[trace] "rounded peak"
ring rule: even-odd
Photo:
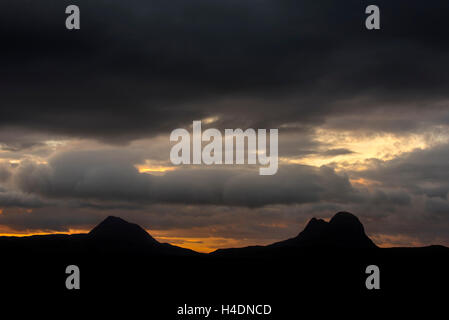
[[[355,215],[349,212],[345,211],[340,211],[336,213],[333,218],[338,217],[351,217],[358,218]]]
[[[348,212],[339,212],[333,216],[329,223],[330,228],[335,232],[343,233],[347,235],[356,235],[365,236],[364,228],[362,224],[358,218],[354,215]]]
[[[348,212],[343,211],[336,213],[331,219],[329,222],[329,223],[334,224],[338,224],[342,223],[346,224],[351,223],[355,224],[362,225],[358,218],[353,214]]]

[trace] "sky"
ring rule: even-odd
[[[356,214],[375,243],[382,246],[417,246],[433,244],[449,245],[449,38],[449,6],[446,0],[346,1],[314,0],[182,0],[75,1],[81,12],[81,30],[65,29],[65,9],[71,1],[43,1],[7,0],[0,3],[0,34],[2,41],[0,67],[0,235],[86,232],[111,214],[141,225],[160,241],[207,252],[220,248],[270,243],[297,235],[311,217],[328,219],[341,209]],[[258,166],[190,165],[174,166],[170,161],[170,132],[178,127],[190,130],[194,120],[202,120],[204,128],[279,129],[279,170],[274,176],[259,176]],[[365,27],[365,8],[372,3],[378,5],[381,13],[381,30],[368,31]]]

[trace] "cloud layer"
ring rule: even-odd
[[[365,11],[368,1],[220,0],[128,0],[76,1],[81,10],[81,31],[71,32],[64,28],[66,1],[47,1],[6,0],[0,3],[0,34],[2,38],[0,93],[0,230],[53,231],[89,228],[108,214],[122,215],[157,231],[193,237],[268,240],[267,235],[279,240],[294,235],[311,215],[328,217],[338,210],[352,211],[361,217],[369,232],[380,242],[402,244],[408,241],[416,244],[449,243],[447,232],[449,225],[449,144],[449,32],[446,0],[379,0],[375,3],[381,8],[381,30],[372,32],[364,28]],[[228,128],[279,128],[280,171],[274,176],[261,178],[253,167],[172,167],[169,161],[169,133],[176,128],[189,128],[193,120],[208,119],[203,127]]]
[[[91,137],[111,142],[120,142],[167,131],[188,124],[193,120],[214,116],[220,116],[219,126],[232,128],[240,126],[270,128],[296,122],[301,128],[324,123],[337,116],[339,120],[328,123],[337,126],[393,131],[408,130],[428,122],[447,124],[449,117],[447,111],[449,65],[446,58],[449,50],[445,11],[447,3],[443,0],[433,0],[431,6],[421,1],[378,1],[377,5],[382,9],[382,30],[368,33],[364,26],[364,1],[305,1],[282,0],[242,1],[155,1],[132,0],[126,2],[114,1],[78,2],[82,12],[82,29],[77,32],[68,32],[64,27],[66,1],[46,5],[45,2],[7,1],[1,4],[2,37],[5,47],[0,64],[4,76],[1,84],[2,106],[0,113],[0,125],[24,127],[58,134]],[[423,110],[432,114],[422,118],[420,114]],[[390,116],[376,117],[379,111]],[[358,115],[357,120],[345,117]]]

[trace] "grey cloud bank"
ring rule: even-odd
[[[166,230],[178,228],[193,237],[198,228],[213,228],[221,236],[260,238],[269,233],[280,239],[294,235],[297,226],[313,215],[324,216],[340,210],[352,211],[361,217],[370,232],[415,237],[425,243],[448,243],[449,147],[445,141],[392,157],[369,159],[360,170],[342,169],[330,162],[336,157],[357,156],[355,149],[326,142],[318,129],[374,138],[387,134],[403,137],[416,134],[430,140],[440,132],[447,136],[449,121],[449,37],[447,0],[376,0],[382,11],[382,30],[367,33],[364,24],[366,1],[225,0],[128,0],[76,1],[82,12],[82,29],[69,34],[64,26],[66,1],[42,1],[8,0],[0,2],[0,31],[3,49],[0,58],[0,225],[23,230],[67,230],[72,226],[92,226],[112,211],[150,227]],[[211,119],[215,121],[204,128],[279,128],[279,157],[299,159],[317,155],[329,161],[327,166],[280,163],[276,176],[261,177],[253,167],[180,168],[160,176],[139,173],[135,166],[147,161],[166,167],[169,158],[168,135],[174,128],[186,128],[194,119]],[[68,140],[69,144],[54,149],[52,143]]]
[[[357,0],[340,3],[328,0],[319,1],[267,0],[255,2],[251,1],[155,1],[132,0],[125,4],[119,0],[90,2],[82,0],[76,4],[83,9],[83,29],[69,35],[61,25],[61,16],[68,2],[46,4],[41,1],[39,5],[19,0],[1,2],[2,39],[6,48],[1,54],[0,66],[4,75],[1,85],[2,105],[0,112],[0,125],[21,127],[54,134],[95,138],[113,143],[123,143],[140,137],[169,132],[194,120],[214,116],[220,116],[219,128],[236,127],[271,128],[294,122],[303,127],[326,123],[337,117],[340,127],[358,127],[396,132],[402,129],[413,130],[414,121],[427,120],[435,124],[447,124],[448,77],[449,72],[446,16],[447,4],[445,0],[433,0],[431,6],[422,1],[377,1],[377,5],[383,8],[383,28],[377,32],[366,33],[363,23],[365,3]],[[426,110],[425,119],[413,117],[413,111]],[[431,113],[445,111],[447,116],[434,117]],[[385,115],[376,121],[366,118],[376,119],[377,110]]]

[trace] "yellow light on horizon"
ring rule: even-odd
[[[164,173],[169,171],[173,171],[177,168],[172,167],[160,166],[155,166],[141,165],[137,165],[136,168],[138,169],[139,173]]]
[[[176,167],[167,165],[167,163],[165,162],[155,161],[146,159],[144,163],[138,164],[135,165],[135,167],[139,172],[140,173],[144,173],[151,174],[162,175],[166,172],[172,171],[176,170]]]
[[[0,237],[4,236],[9,237],[25,237],[39,235],[47,235],[62,234],[66,234],[70,235],[75,234],[80,234],[87,233],[91,230],[79,229],[68,229],[70,230],[64,232],[54,231],[55,232],[49,231],[43,231],[23,232],[18,232],[20,231],[15,232],[11,230],[8,232],[0,232]]]

